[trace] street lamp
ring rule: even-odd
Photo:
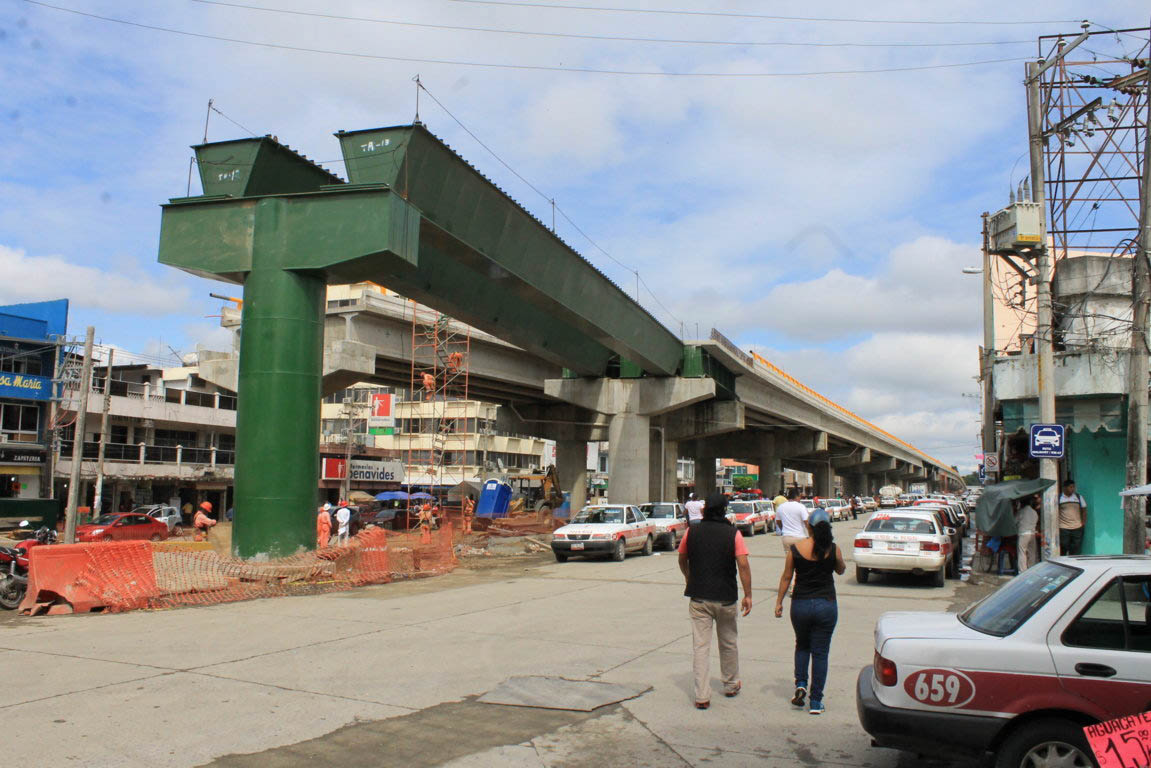
[[[992,376],[995,351],[995,336],[991,265],[988,213],[982,214],[982,251],[983,263],[981,267],[965,267],[961,270],[963,274],[974,275],[982,275],[983,291],[982,302],[984,339],[980,359],[980,376],[982,400],[981,427],[982,449],[985,456],[996,452],[996,439],[994,425],[994,401]]]
[[[979,275],[983,273],[983,269],[980,267],[965,267],[961,270],[963,274],[974,275]]]

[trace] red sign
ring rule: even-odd
[[[324,479],[341,480],[347,477],[347,463],[346,459],[340,458],[322,458],[322,470],[321,477]]]
[[[975,685],[967,675],[952,669],[924,669],[909,675],[904,686],[908,695],[924,705],[939,707],[961,707],[973,698],[975,693]]]
[[[1101,768],[1146,768],[1151,765],[1151,711],[1145,713],[1124,717],[1085,727],[1084,732],[1091,748]]]
[[[373,394],[371,397],[371,411],[368,421],[368,428],[393,428],[395,425],[395,419],[393,413],[393,394]]]

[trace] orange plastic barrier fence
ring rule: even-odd
[[[118,612],[136,609],[215,604],[265,597],[319,593],[449,572],[456,566],[451,525],[423,536],[419,533],[396,533],[373,527],[359,533],[346,544],[268,561],[246,561],[223,557],[213,551],[187,551],[175,543],[113,542],[39,547],[31,550],[29,590],[19,610],[29,615],[98,611]]]

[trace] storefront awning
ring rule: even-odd
[[[40,465],[28,465],[0,465],[0,475],[16,476],[21,475],[38,475],[42,472]]]
[[[1064,424],[1068,430],[1079,432],[1083,431],[1094,432],[1101,430],[1108,432],[1121,433],[1126,431],[1126,411],[1124,398],[1116,396],[1083,398],[1059,398],[1056,402],[1056,423]],[[1022,430],[1027,431],[1033,423],[1041,423],[1037,400],[1002,401],[1003,424],[1004,432],[1009,434]]]

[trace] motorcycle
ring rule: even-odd
[[[47,527],[42,527],[34,532],[33,538],[21,541],[14,547],[0,547],[0,607],[9,610],[16,610],[23,600],[28,587],[29,550],[37,546],[56,543],[58,537],[55,531]],[[27,529],[29,525],[28,521],[21,521],[20,528]]]

